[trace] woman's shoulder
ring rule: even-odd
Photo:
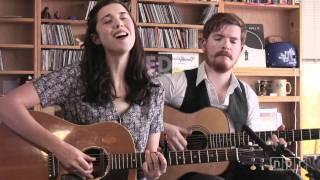
[[[75,63],[73,64],[67,65],[60,69],[59,71],[62,73],[72,75],[80,75],[81,71],[80,65],[79,63]]]

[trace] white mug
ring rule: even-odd
[[[277,96],[286,96],[291,93],[292,87],[290,82],[289,82],[285,79],[276,79],[272,81],[272,92],[277,94]]]

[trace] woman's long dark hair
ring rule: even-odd
[[[128,8],[122,3],[116,0],[100,0],[91,11],[88,16],[87,29],[85,37],[83,58],[80,65],[81,67],[81,78],[85,86],[85,92],[84,101],[94,103],[103,104],[112,101],[112,99],[116,98],[114,94],[115,89],[111,75],[110,68],[106,62],[105,52],[103,46],[95,44],[92,40],[92,35],[96,33],[97,15],[100,9],[107,5],[114,3],[121,4],[128,12],[130,15]],[[125,73],[125,81],[129,87],[129,91],[125,99],[128,103],[144,104],[149,101],[151,94],[150,89],[156,85],[152,83],[146,69],[144,53],[143,47],[141,41],[136,24],[134,24],[135,34],[135,42],[133,47],[130,52],[129,59]]]

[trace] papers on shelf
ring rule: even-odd
[[[260,115],[261,125],[259,128],[259,130],[264,131],[277,130],[277,129],[282,123],[282,117],[281,113],[277,111],[277,108],[267,108],[263,109],[260,109]]]

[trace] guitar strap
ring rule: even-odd
[[[209,98],[206,87],[205,81],[202,81],[197,87],[196,84],[197,74],[198,68],[193,69],[184,71],[187,79],[187,86],[183,102],[179,110],[186,113],[190,113],[195,112],[201,109],[206,107],[210,107],[210,103]],[[225,111],[229,119],[233,120],[234,127],[236,132],[240,132],[242,129],[242,125],[246,123],[248,114],[248,105],[245,90],[243,83],[239,80],[240,87],[236,88],[233,94],[230,95],[229,101],[229,105],[226,111]]]

